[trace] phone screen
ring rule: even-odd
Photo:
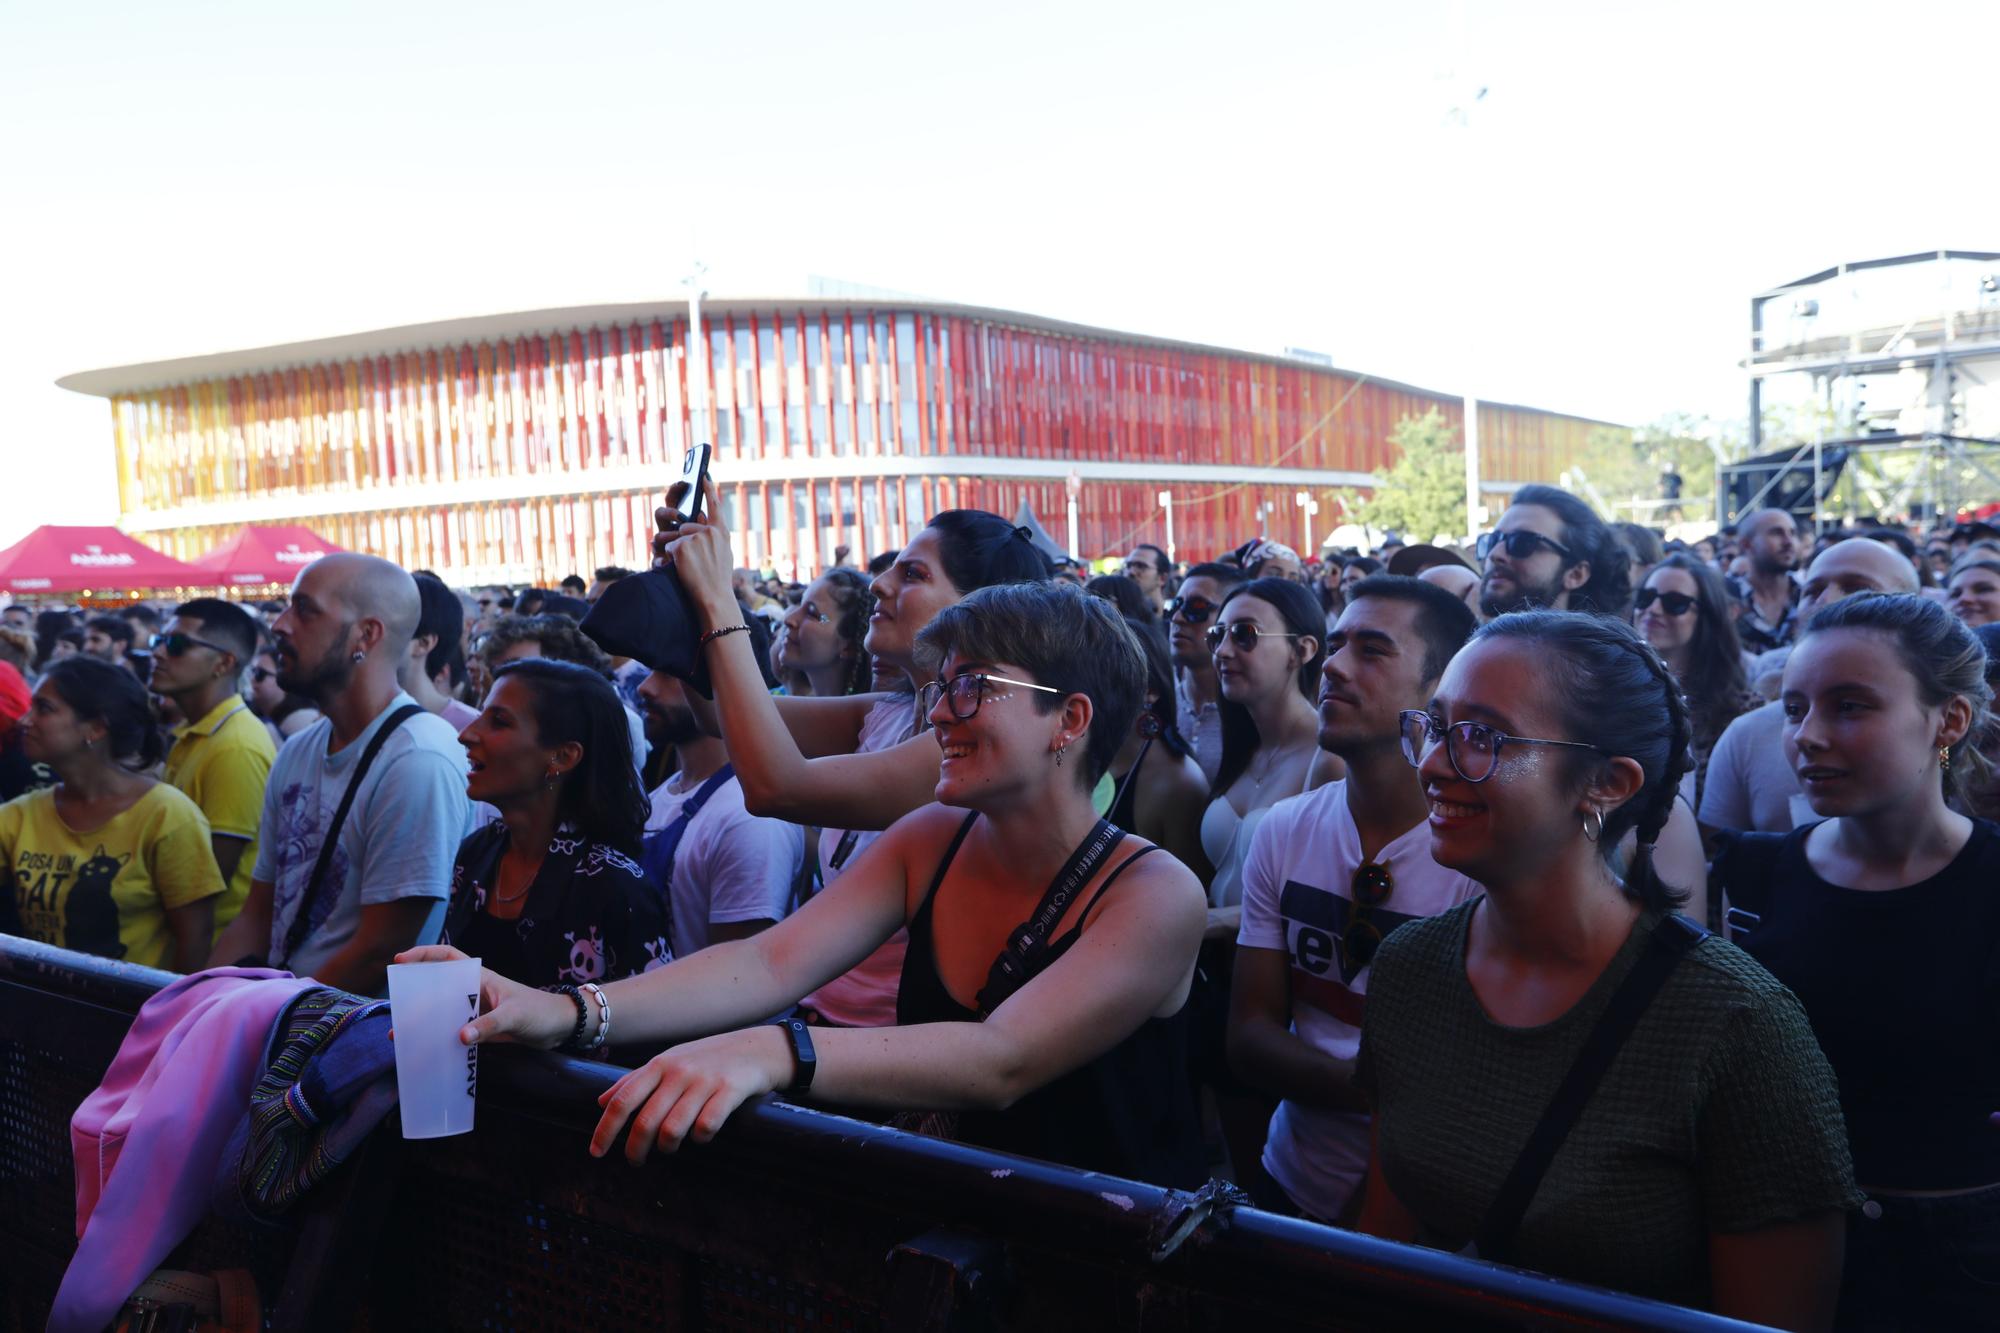
[[[708,475],[711,447],[708,443],[701,443],[690,449],[684,460],[682,480],[688,485],[675,507],[683,521],[701,518],[703,487]]]

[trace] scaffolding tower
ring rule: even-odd
[[[1743,362],[1749,380],[1749,458],[1724,470],[1717,487],[1718,519],[1728,523],[1759,507],[1786,507],[1822,526],[1829,506],[1841,493],[1852,512],[1865,500],[1883,520],[1950,521],[1978,500],[2000,500],[2000,252],[1940,250],[1842,264],[1752,297],[1749,354]],[[1794,415],[1784,446],[1771,451],[1766,413],[1790,410]]]

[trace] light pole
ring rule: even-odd
[[[1079,532],[1079,499],[1081,487],[1080,473],[1073,468],[1068,474],[1065,480],[1067,508],[1067,526],[1068,550],[1073,558],[1081,560]]]
[[[1173,524],[1172,496],[1170,491],[1163,490],[1157,493],[1157,501],[1164,511],[1167,555],[1170,565],[1177,563],[1177,558]]]
[[[1302,561],[1308,557],[1312,550],[1312,537],[1311,520],[1319,511],[1319,504],[1305,491],[1298,491],[1295,495],[1295,503],[1301,512],[1301,545],[1299,554]]]

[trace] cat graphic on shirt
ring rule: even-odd
[[[91,857],[77,868],[65,901],[64,916],[64,947],[75,951],[111,958],[122,958],[127,950],[119,937],[118,909],[112,895],[112,885],[118,873],[131,859],[130,854],[111,856],[99,845]]]

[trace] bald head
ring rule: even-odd
[[[1780,509],[1765,509],[1753,513],[1739,525],[1739,539],[1742,552],[1748,563],[1750,575],[1768,587],[1798,568],[1800,557],[1797,527],[1794,517],[1788,512]]]
[[[1775,524],[1780,525],[1796,534],[1796,522],[1792,514],[1782,509],[1767,508],[1755,512],[1739,522],[1738,531],[1740,539],[1746,542],[1753,539],[1767,527]]]
[[[1801,617],[1808,618],[1819,609],[1858,592],[1916,594],[1919,584],[1913,565],[1895,547],[1859,536],[1843,540],[1826,549],[1810,566],[1799,608]]]
[[[422,608],[421,597],[413,576],[390,561],[363,554],[344,552],[324,556],[305,568],[295,581],[295,592],[304,592],[349,623],[373,618],[383,626],[383,645],[394,658],[405,653],[418,628]]]

